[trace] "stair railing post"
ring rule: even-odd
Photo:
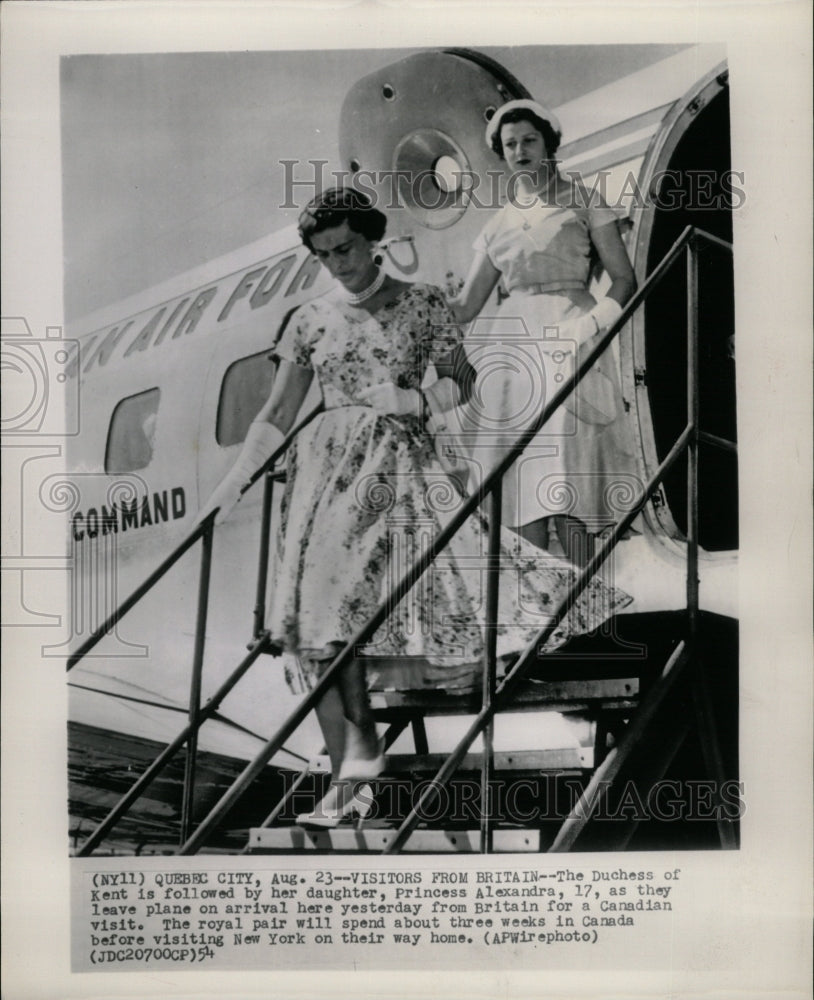
[[[199,575],[198,597],[188,719],[192,729],[187,743],[180,836],[180,843],[183,844],[191,832],[194,807],[194,797],[197,761],[198,737],[203,663],[205,647],[214,529],[214,523],[211,519],[207,524],[202,539],[201,561]]]
[[[263,632],[265,627],[265,611],[270,543],[270,527],[275,474],[270,468],[264,475],[263,497],[260,524],[260,537],[256,594],[253,616],[253,639],[257,639]]]
[[[165,768],[180,749],[187,742],[192,731],[208,719],[214,716],[223,701],[242,678],[261,653],[267,652],[269,648],[268,636],[264,636],[256,641],[247,655],[233,671],[216,692],[201,708],[194,726],[188,723],[182,731],[161,752],[121,798],[83,843],[76,856],[83,857],[90,856],[107,834]]]
[[[489,495],[488,516],[488,538],[483,666],[482,708],[491,707],[496,687],[497,645],[497,630],[499,622],[500,546],[502,511],[502,475],[493,487]],[[490,786],[494,763],[494,721],[491,715],[483,731],[483,746],[481,770],[480,843],[480,853],[491,854],[493,845],[492,798]]]

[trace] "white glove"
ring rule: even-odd
[[[263,420],[252,422],[249,428],[240,454],[231,469],[215,489],[198,514],[194,525],[200,524],[216,507],[220,509],[215,519],[215,524],[221,524],[229,515],[241,498],[241,491],[247,484],[254,472],[259,469],[284,440],[284,435],[277,427]]]
[[[442,415],[455,407],[459,404],[461,392],[458,384],[450,376],[443,376],[422,390],[427,403],[428,417]]]
[[[613,298],[606,296],[600,300],[588,314],[596,320],[599,331],[607,330],[622,314],[622,307]]]
[[[422,395],[418,389],[402,389],[390,382],[369,387],[358,394],[358,398],[363,401],[381,415],[407,415],[421,417],[423,409]]]
[[[560,330],[560,336],[566,339],[573,339],[579,347],[586,343],[590,338],[607,329],[618,319],[622,312],[622,307],[613,299],[607,296],[602,299],[586,314],[576,319],[564,323]]]

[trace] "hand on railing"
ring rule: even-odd
[[[215,489],[196,517],[194,528],[199,525],[217,508],[218,512],[214,520],[214,524],[221,524],[240,501],[244,490],[254,474],[283,443],[284,435],[276,426],[263,420],[253,422],[250,426],[241,452],[232,468]]]
[[[598,334],[607,330],[619,319],[623,311],[621,306],[613,299],[606,296],[599,301],[590,311],[575,319],[566,321],[560,325],[559,338],[573,340],[577,345],[581,346]]]

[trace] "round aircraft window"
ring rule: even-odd
[[[438,157],[432,167],[436,183],[440,189],[446,193],[456,192],[462,185],[462,166],[455,157],[445,154]]]
[[[442,229],[454,224],[466,212],[467,201],[464,195],[464,178],[470,169],[469,161],[460,146],[446,134],[435,128],[422,128],[406,134],[394,149],[393,168],[397,173],[400,198],[410,213],[424,226],[431,229]]]

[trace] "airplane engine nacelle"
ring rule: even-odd
[[[340,151],[343,167],[352,174],[354,186],[370,194],[389,218],[388,241],[391,269],[413,279],[440,283],[446,277],[451,283],[465,275],[472,255],[471,244],[489,216],[499,205],[503,163],[484,143],[484,129],[497,107],[509,100],[530,96],[527,90],[499,64],[481,54],[459,49],[416,54],[360,79],[347,93],[340,117]]]

